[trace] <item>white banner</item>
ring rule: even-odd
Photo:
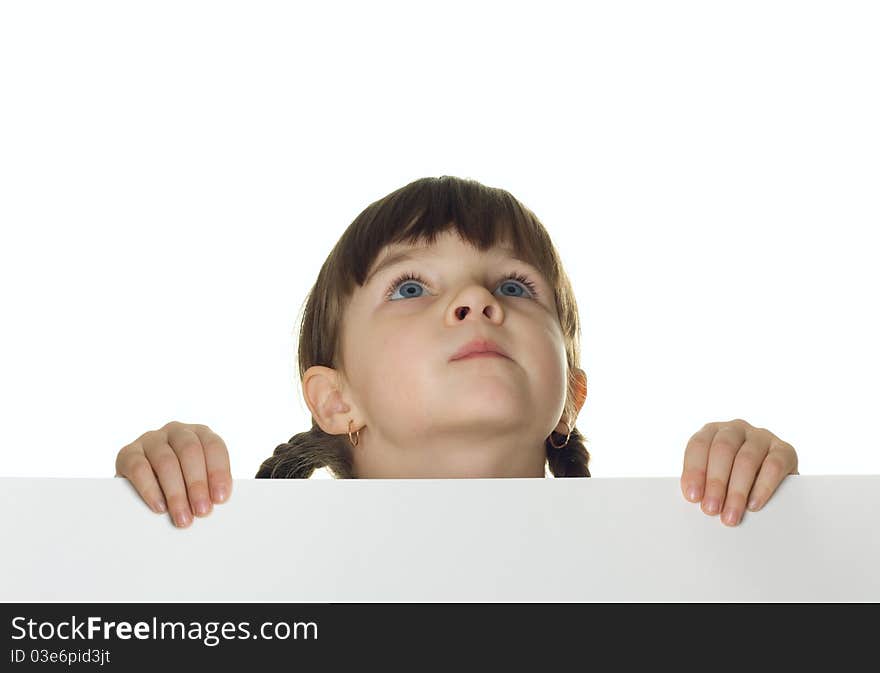
[[[740,525],[730,528],[683,498],[677,478],[358,480],[235,480],[231,499],[185,529],[175,528],[167,514],[153,514],[125,478],[0,478],[0,601],[183,602],[244,601],[336,602],[803,601],[880,601],[880,476],[790,476],[760,512],[746,511]]]

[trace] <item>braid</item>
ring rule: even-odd
[[[255,478],[309,479],[316,469],[326,467],[338,478],[353,478],[352,460],[347,437],[327,434],[314,424],[310,430],[295,435],[275,448],[272,456],[263,461]]]
[[[569,437],[567,444],[561,448],[553,447],[549,437],[545,442],[547,460],[554,477],[590,477],[589,464],[590,455],[585,446],[586,438],[574,427]],[[553,440],[558,444],[565,439],[565,435],[554,432],[550,436],[557,435]]]
[[[316,425],[310,430],[297,434],[275,448],[272,456],[263,461],[255,478],[309,479],[315,470],[324,467],[328,468],[336,478],[354,478],[350,448],[346,437],[326,434]],[[590,455],[586,448],[584,436],[575,428],[571,432],[567,444],[561,448],[553,447],[549,437],[545,442],[548,464],[554,477],[590,477],[589,464]],[[564,440],[565,436],[554,431],[551,435],[557,443]]]

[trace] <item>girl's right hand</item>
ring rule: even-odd
[[[223,440],[206,425],[188,424],[172,421],[157,430],[148,431],[120,450],[116,459],[116,476],[128,478],[146,503],[157,513],[168,511],[177,527],[188,527],[193,520],[193,512],[200,516],[207,516],[212,510],[212,502],[219,504],[226,501],[231,494],[232,482],[228,450]]]

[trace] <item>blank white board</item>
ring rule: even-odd
[[[125,478],[0,478],[0,597],[1,601],[142,602],[284,601],[297,602],[625,602],[780,601],[859,602],[880,600],[880,475],[844,476],[790,475],[760,512],[746,512],[740,525],[730,528],[682,497],[678,478],[323,480],[235,480],[231,499],[185,529],[174,528],[167,514],[153,514]]]

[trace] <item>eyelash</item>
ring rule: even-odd
[[[390,300],[394,292],[401,283],[412,280],[427,285],[427,283],[417,274],[410,272],[406,272],[394,280],[388,287],[385,294],[386,300]],[[535,300],[539,295],[535,283],[526,276],[517,272],[513,272],[500,279],[500,281],[509,280],[517,280],[528,288]]]

